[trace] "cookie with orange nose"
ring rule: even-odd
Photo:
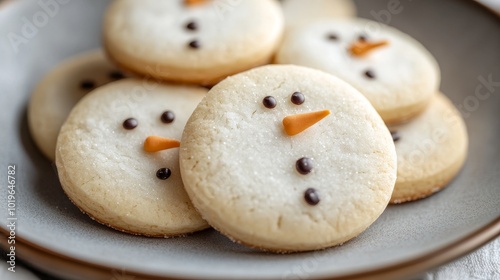
[[[349,84],[327,73],[303,67],[288,65],[269,65],[250,70],[225,79],[210,90],[206,97],[197,107],[187,124],[182,137],[180,151],[180,168],[186,190],[194,205],[210,225],[233,240],[257,248],[278,252],[289,252],[315,250],[341,244],[360,234],[376,220],[389,203],[396,178],[396,153],[392,137],[385,124],[366,98]]]
[[[53,162],[55,159],[55,148],[57,138],[60,128],[73,107],[81,98],[94,89],[111,82],[125,78],[126,76],[123,72],[119,70],[106,59],[102,50],[98,49],[78,54],[63,61],[43,77],[34,90],[29,102],[28,109],[28,122],[31,135],[36,144],[44,155]]]
[[[206,89],[197,87],[149,83],[145,80],[133,79],[124,79],[99,88],[86,95],[74,108],[61,128],[56,147],[56,163],[59,177],[64,191],[76,206],[91,217],[101,223],[125,232],[149,236],[164,237],[184,235],[208,227],[191,203],[184,189],[179,168],[179,141],[185,125],[191,113],[206,93]]]
[[[390,127],[395,144],[398,158],[398,176],[390,203],[402,203],[425,198],[445,188],[452,179],[458,175],[466,160],[468,147],[468,135],[465,123],[459,112],[448,98],[442,93],[438,93],[423,113],[408,123]]]
[[[276,57],[277,62],[283,64],[295,64],[315,68],[335,75],[351,84],[367,97],[386,123],[390,125],[407,121],[422,113],[439,90],[440,80],[440,72],[438,64],[431,54],[416,40],[396,29],[377,22],[361,19],[343,19],[319,21],[295,30],[288,32],[286,37]]]
[[[278,3],[274,0],[244,0],[240,1],[228,0],[170,0],[166,1],[150,0],[117,0],[112,2],[106,13],[103,28],[103,43],[110,58],[123,68],[144,76],[153,76],[159,79],[180,82],[211,85],[230,75],[270,62],[282,38],[284,27],[284,19]]]

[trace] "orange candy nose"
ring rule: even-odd
[[[388,44],[388,42],[384,40],[385,41],[374,42],[358,41],[351,45],[349,49],[350,53],[351,53],[356,56],[361,56],[365,55],[372,50]]]
[[[320,111],[312,112],[308,113],[286,116],[283,120],[283,125],[286,133],[291,136],[298,134],[315,124],[325,117],[330,114],[330,110],[324,110]]]
[[[209,1],[207,0],[184,0],[185,5],[190,6],[198,5],[203,4]]]
[[[167,138],[156,136],[148,136],[144,143],[144,150],[147,152],[156,152],[172,148],[175,148],[180,146],[180,142],[174,139]]]

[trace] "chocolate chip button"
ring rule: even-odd
[[[192,41],[188,43],[190,44],[188,44],[190,48],[195,49],[197,49],[201,47],[201,43],[200,45],[199,41],[195,40]]]
[[[296,161],[296,169],[300,174],[305,175],[311,172],[313,168],[313,163],[311,159],[306,157],[303,157]]]
[[[157,178],[161,180],[165,180],[169,178],[171,175],[171,170],[167,168],[160,168],[156,173]]]
[[[371,70],[366,70],[364,73],[365,76],[370,79],[374,79],[376,77],[374,72]]]
[[[194,31],[198,29],[198,25],[195,21],[191,21],[187,23],[185,27],[186,27],[187,30]]]
[[[304,198],[307,203],[312,206],[317,205],[320,201],[319,194],[317,190],[313,188],[309,188],[305,191],[304,196]]]

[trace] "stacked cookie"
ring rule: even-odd
[[[179,0],[171,1],[145,0],[146,1],[122,0],[111,4],[105,18],[103,33],[103,43],[110,59],[123,68],[142,76],[149,75],[163,80],[211,85],[230,75],[270,62],[273,55],[281,40],[283,29],[283,17],[278,5],[272,0],[242,1]]]
[[[212,226],[232,239],[250,246],[277,252],[313,250],[340,244],[358,235],[377,219],[389,202],[396,177],[396,155],[391,135],[380,117],[365,97],[350,85],[331,75],[313,69],[288,65],[271,65],[254,69],[228,78],[212,88],[191,116],[183,134],[180,154],[181,170],[186,189],[194,205]]]
[[[435,59],[419,42],[400,31],[380,23],[358,18],[328,19],[306,24],[289,31],[276,57],[276,62],[283,64],[297,64],[322,70],[340,77],[352,85],[365,95],[392,131],[398,156],[398,177],[391,202],[400,203],[424,198],[441,189],[457,174],[464,162],[467,151],[467,134],[464,123],[458,112],[444,95],[439,92],[440,76],[440,69]]]
[[[203,86],[210,86],[227,76],[270,62],[281,41],[283,32],[283,16],[277,3],[273,0],[244,1],[223,6],[213,1],[121,1],[113,1],[106,14],[103,27],[104,54],[99,50],[78,55],[63,62],[46,76],[35,90],[30,103],[29,115],[30,127],[34,140],[48,158],[55,161],[63,189],[74,204],[93,219],[118,230],[134,234],[166,237],[183,235],[207,228],[208,224],[195,209],[186,193],[180,173],[178,156],[181,136],[187,120],[207,91]],[[262,19],[251,23],[256,18]]]
[[[55,161],[63,190],[75,205],[98,222],[128,233],[161,237],[182,236],[211,226],[233,240],[253,247],[276,252],[316,250],[340,244],[360,234],[378,218],[390,202],[396,203],[422,198],[441,188],[458,172],[466,156],[467,137],[462,119],[445,96],[438,93],[439,69],[434,59],[419,43],[395,29],[380,25],[376,33],[364,28],[372,23],[359,19],[330,19],[353,16],[356,10],[350,1],[315,0],[304,6],[305,1],[284,0],[282,10],[276,0],[226,1],[194,0],[159,1],[114,0],[106,13],[103,28],[103,51],[98,50],[69,59],[49,73],[35,90],[29,108],[30,128],[36,143],[48,158]]]

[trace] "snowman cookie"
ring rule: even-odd
[[[55,149],[57,137],[60,129],[67,116],[73,107],[85,94],[98,87],[113,81],[119,80],[125,77],[123,73],[108,61],[101,50],[94,50],[92,51],[83,53],[70,58],[64,61],[47,74],[39,83],[35,89],[30,99],[28,107],[28,122],[30,131],[33,139],[40,150],[46,157],[53,161],[55,158]]]
[[[292,32],[288,32],[283,44],[276,57],[277,62],[283,64],[297,64],[322,70],[335,75],[351,84],[367,97],[387,124],[396,124],[410,119],[423,111],[437,91],[440,83],[440,71],[437,63],[430,53],[419,43],[407,35],[391,27],[375,22],[362,19],[340,19],[317,22]]]
[[[389,202],[396,178],[396,155],[393,141],[387,127],[365,97],[352,87],[334,76],[315,70],[297,66],[270,65],[253,69],[228,78],[213,87],[191,116],[182,137],[180,155],[181,172],[186,189],[194,205],[212,226],[232,239],[250,246],[277,252],[286,252],[314,250],[340,244],[358,235],[377,219]]]
[[[356,14],[356,7],[352,0],[310,0],[306,1],[302,0],[281,0],[285,21],[285,26],[286,30],[297,28],[311,23],[318,20],[345,17],[354,17]]]
[[[206,228],[207,224],[194,209],[183,187],[179,169],[178,152],[179,142],[185,123],[193,110],[206,93],[204,88],[146,83],[137,79],[126,79],[98,88],[83,98],[73,109],[61,129],[56,145],[56,163],[59,176],[63,189],[74,204],[91,217],[99,222],[121,231],[149,236],[165,237],[182,235]]]
[[[391,203],[400,203],[424,198],[444,188],[457,174],[463,165],[467,154],[468,138],[467,132],[464,122],[459,113],[447,97],[440,93],[434,97],[431,103],[423,113],[413,120],[403,125],[390,127],[395,143],[398,160],[398,174],[394,192],[391,199]]]
[[[170,81],[212,85],[229,75],[269,62],[281,41],[284,23],[282,12],[275,0],[252,0],[230,1],[208,0],[170,0],[166,1],[150,0],[139,1],[133,0],[118,0],[113,2],[106,13],[103,32],[104,44],[110,58],[119,65],[136,73]]]

